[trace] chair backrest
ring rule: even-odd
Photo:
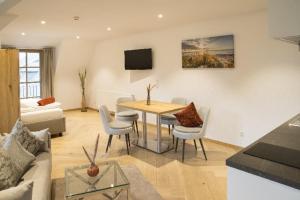
[[[185,98],[180,97],[176,97],[172,99],[171,102],[171,103],[183,105],[187,105],[187,99]]]
[[[200,107],[198,111],[198,113],[203,121],[203,126],[202,124],[201,133],[199,133],[203,136],[207,135],[206,134],[206,131],[208,120],[210,109],[207,107]]]
[[[135,101],[135,98],[133,94],[131,97],[122,97],[118,98],[116,104],[117,104],[116,107],[116,111],[117,113],[120,112],[129,110],[131,110],[123,107],[118,106],[119,103],[134,101]]]
[[[103,124],[104,128],[107,133],[109,133],[109,124],[112,120],[112,119],[109,112],[108,108],[104,105],[103,105],[101,106],[100,106],[99,110],[100,114],[100,118]]]

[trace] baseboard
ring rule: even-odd
[[[232,148],[237,149],[235,150],[240,150],[244,148],[240,146],[227,143],[212,139],[206,138],[205,139],[205,140],[218,144]]]
[[[74,111],[81,110],[81,108],[74,108],[70,109],[65,109],[63,110],[64,112],[67,111],[65,112],[70,111]]]

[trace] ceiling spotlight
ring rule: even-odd
[[[163,14],[159,14],[156,16],[160,19],[163,18]]]
[[[112,30],[111,27],[107,27],[107,31],[111,31]]]
[[[46,24],[46,21],[42,20],[40,23],[43,25]]]
[[[76,39],[80,39],[80,36],[78,35],[77,34]]]
[[[75,16],[74,15],[73,20],[77,21],[81,18],[79,16]]]
[[[27,34],[24,32],[22,32],[21,35],[24,36]]]

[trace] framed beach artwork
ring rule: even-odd
[[[182,67],[185,68],[234,68],[234,35],[222,35],[224,36],[207,37],[203,38],[191,39],[182,41]]]

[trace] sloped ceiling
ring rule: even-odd
[[[21,1],[22,0],[0,0],[0,31],[7,25],[14,20],[17,16],[13,14],[6,14],[7,11]]]

